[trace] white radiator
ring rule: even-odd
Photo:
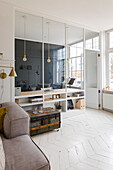
[[[103,107],[104,109],[113,110],[113,94],[109,94],[103,93]]]

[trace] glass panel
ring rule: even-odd
[[[81,56],[83,53],[83,42],[81,42],[70,46],[70,58],[78,56]]]
[[[69,59],[69,76],[70,78],[74,78],[76,80],[73,82],[73,86],[78,87],[80,88],[81,86],[81,81],[83,77],[83,73],[82,75],[83,71],[83,66],[81,65],[83,65],[82,61],[83,57],[75,57],[77,58],[73,58]]]
[[[113,32],[110,32],[109,35],[109,47],[112,48],[113,48]]]
[[[65,43],[65,24],[59,22],[51,21],[53,20],[44,19],[44,40],[45,42],[49,42],[53,44],[57,44],[64,45]]]
[[[87,64],[86,71],[86,87],[89,88],[97,88],[97,58],[98,52],[89,50],[86,50],[85,57],[86,55],[86,66]]]
[[[110,85],[110,89],[113,89],[113,53],[110,53],[109,56],[109,78],[110,80],[109,79]]]
[[[67,62],[67,81],[68,79],[67,86],[69,88],[83,88],[83,78],[84,80],[83,75],[83,29],[81,28],[70,26],[68,26],[67,29],[67,37],[68,51],[68,55],[67,57],[69,62]],[[75,80],[73,81],[70,80]]]
[[[99,50],[99,33],[98,32],[94,32],[89,30],[85,30],[85,38],[86,42],[85,43],[85,47],[86,49],[90,49]]]
[[[86,48],[88,49],[92,49],[93,47],[92,39],[88,39],[90,40],[86,40]]]
[[[17,11],[16,10],[15,17],[15,37],[28,39],[33,40],[43,41],[42,40],[42,18],[37,16],[21,12]],[[25,34],[24,36],[24,32],[25,30]],[[23,17],[24,15],[24,19]]]
[[[15,39],[15,57],[16,63],[15,63],[17,75],[18,75],[15,80],[15,83],[16,87],[21,87],[21,90],[24,91],[40,90],[42,87],[42,43],[30,41],[26,41],[26,51],[27,61],[23,61],[24,53],[24,40]]]
[[[94,39],[93,37],[93,49],[97,49],[98,51],[99,47],[99,37],[95,37]]]
[[[60,89],[65,88],[65,46],[64,48],[65,40],[65,24],[64,24],[50,20],[46,19],[44,19],[44,43],[45,41],[44,48],[44,87],[51,87],[54,89]]]
[[[65,74],[65,47],[60,45],[45,44],[44,47],[44,55],[45,53],[44,58],[44,86],[45,88],[50,87],[52,87],[54,89],[60,89],[66,87],[64,86]],[[49,61],[48,59],[49,56]]]

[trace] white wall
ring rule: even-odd
[[[13,66],[14,64],[14,10],[13,6],[2,2],[0,2],[0,53],[4,53],[2,54],[4,55],[2,60],[0,60],[0,65],[9,66]],[[14,99],[14,78],[7,77],[5,80],[0,79],[0,104],[1,102],[5,102],[12,101]],[[5,68],[4,71],[8,74],[9,74],[11,69],[9,69]],[[0,68],[0,72],[2,72],[2,68]]]

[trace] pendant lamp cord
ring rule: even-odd
[[[49,54],[49,21],[48,24],[48,57],[50,57]]]
[[[26,42],[25,38],[26,34],[26,25],[25,16],[23,16],[24,18],[24,56],[26,53]]]

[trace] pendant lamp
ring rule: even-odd
[[[24,20],[24,54],[23,61],[27,61],[26,50],[26,39],[25,41],[26,35],[26,16],[22,16]]]
[[[48,26],[48,55],[47,62],[50,63],[51,62],[50,55],[49,42],[49,22],[47,22]]]

